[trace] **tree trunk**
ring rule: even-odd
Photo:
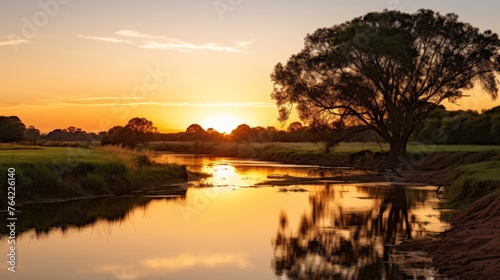
[[[397,166],[405,156],[406,155],[406,151],[407,139],[403,139],[396,137],[389,142],[390,146],[389,156],[387,164],[389,168],[392,168]]]

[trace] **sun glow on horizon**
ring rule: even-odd
[[[207,129],[212,128],[221,133],[229,134],[234,129],[239,125],[243,123],[238,118],[233,116],[234,115],[217,115],[209,118],[201,124],[204,129]]]

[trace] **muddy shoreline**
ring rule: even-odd
[[[471,208],[463,214],[451,220],[452,228],[440,234],[436,240],[405,241],[396,248],[401,251],[422,251],[426,252],[433,258],[433,262],[441,274],[458,279],[492,280],[497,279],[500,274],[500,226],[500,194],[493,193],[475,202]]]

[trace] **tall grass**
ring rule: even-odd
[[[152,157],[154,156],[154,152],[150,150],[135,151],[135,150],[117,146],[108,146],[97,147],[96,150],[106,153],[108,160],[113,161],[117,160],[124,163],[130,170],[134,171],[141,167],[146,166],[150,166],[153,164]]]

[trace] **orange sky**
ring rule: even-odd
[[[285,62],[290,55],[300,51],[305,35],[321,27],[334,25],[375,10],[380,11],[387,8],[413,12],[420,8],[430,8],[444,13],[455,12],[463,19],[482,29],[490,29],[498,33],[500,29],[497,13],[500,9],[500,4],[492,1],[438,1],[381,1],[375,0],[339,1],[244,1],[217,0],[213,1],[114,1],[44,0],[36,1],[20,0],[0,4],[0,59],[2,63],[0,78],[0,115],[18,115],[26,125],[33,125],[43,132],[73,126],[96,132],[105,130],[115,125],[124,125],[132,117],[147,117],[162,131],[183,130],[192,123],[198,123],[207,128],[211,126],[219,130],[229,130],[240,122],[254,126],[282,126],[277,120],[277,110],[270,96],[272,89],[270,75],[276,62]],[[450,105],[449,109],[476,109],[489,108],[500,104],[477,92],[472,97],[459,101],[462,106]]]

